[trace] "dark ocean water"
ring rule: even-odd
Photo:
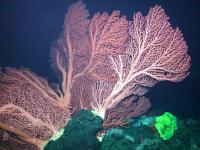
[[[0,0],[0,66],[5,67],[10,66],[15,67],[19,67],[21,66],[29,68],[37,74],[48,79],[49,82],[56,82],[58,81],[50,66],[49,56],[50,52],[50,47],[53,40],[55,40],[62,31],[62,27],[65,13],[66,13],[69,6],[76,1],[70,0],[22,0],[15,1],[9,0]],[[171,26],[180,28],[189,47],[189,54],[192,60],[192,66],[190,69],[190,74],[186,79],[181,82],[176,83],[166,82],[161,82],[149,90],[147,96],[150,100],[152,104],[152,108],[164,111],[168,111],[173,113],[182,118],[198,118],[200,115],[199,107],[200,109],[200,87],[199,89],[200,81],[198,78],[200,75],[200,46],[199,42],[200,36],[200,29],[199,31],[200,23],[200,8],[199,10],[200,1],[195,0],[191,1],[181,0],[174,1],[160,0],[147,1],[147,0],[103,0],[99,1],[89,0],[83,0],[89,10],[91,17],[94,13],[106,11],[110,12],[114,10],[120,10],[121,14],[126,15],[130,21],[134,12],[140,11],[144,14],[147,14],[149,8],[157,4],[162,6],[170,18]]]

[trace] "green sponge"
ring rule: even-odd
[[[163,140],[167,140],[171,138],[174,134],[174,133],[177,128],[177,120],[175,116],[168,112],[165,112],[163,115],[159,116],[158,115],[155,119],[155,127],[160,136]]]

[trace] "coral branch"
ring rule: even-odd
[[[131,57],[131,67],[130,76],[133,76],[139,72],[146,75],[151,77],[157,80],[179,81],[185,78],[188,74],[188,70],[190,66],[190,58],[187,54],[187,46],[185,42],[179,29],[174,30],[170,25],[168,18],[165,14],[164,10],[160,6],[156,6],[150,9],[149,13],[145,18],[140,13],[134,14],[133,21],[130,27],[129,34],[131,35],[130,42],[128,49],[127,49]]]
[[[133,97],[123,100],[117,105],[112,109],[107,110],[104,121],[103,126],[105,129],[108,128],[120,126],[123,126],[128,123],[131,118],[133,117],[137,117],[141,115],[147,111],[151,106],[151,105],[148,99],[144,97],[136,98],[138,97]]]
[[[113,11],[113,12],[110,16],[106,13],[104,13],[100,15],[99,13],[95,14],[91,21],[89,28],[89,32],[92,46],[91,57],[92,59],[87,67],[87,72],[88,70],[89,74],[100,80],[101,80],[103,76],[103,79],[106,80],[106,77],[109,81],[111,76],[115,77],[113,76],[111,71],[107,70],[101,71],[102,67],[110,69],[108,66],[109,62],[105,60],[111,55],[116,55],[123,52],[125,48],[125,43],[127,40],[128,34],[127,32],[128,22],[124,16],[120,17],[120,12],[118,11]],[[108,73],[107,76],[103,74]]]
[[[4,129],[8,130],[21,136],[23,140],[37,145],[47,140],[60,128],[64,126],[67,122],[69,118],[69,112],[68,107],[64,106],[59,96],[48,86],[47,81],[37,76],[28,70],[24,69],[6,68],[5,73],[1,71],[0,76],[0,95],[1,99],[0,104],[0,127]]]
[[[110,57],[103,62],[95,61],[95,69],[93,68],[90,72],[96,80],[103,80],[103,82],[97,81],[92,89],[92,94],[93,100],[91,101],[91,105],[95,112],[104,118],[106,111],[114,108],[124,99],[132,95],[136,95],[140,96],[144,95],[147,91],[146,87],[152,87],[158,81],[165,80],[177,82],[185,78],[189,74],[188,70],[190,66],[190,58],[187,54],[187,46],[179,29],[174,30],[170,25],[163,9],[159,6],[155,6],[154,8],[151,8],[147,16],[143,17],[140,12],[135,14],[131,23],[130,21],[129,32],[129,39],[126,48],[122,52],[119,48],[113,54],[113,49],[107,48],[107,52],[104,43],[102,48],[101,45],[101,41],[96,39],[100,39],[107,42],[113,40],[104,39],[103,35],[106,24],[106,14],[104,14],[100,18],[98,14],[92,19],[93,28],[90,28],[90,35],[93,37],[92,42],[93,48],[99,50],[93,52],[94,57],[98,52],[101,58],[105,55]],[[100,28],[100,32],[95,32],[96,26]],[[108,75],[108,81],[101,77]],[[110,77],[115,75],[113,82],[111,82]],[[101,70],[101,72],[92,72],[96,69]],[[119,19],[116,23],[120,24]],[[113,35],[112,39],[116,39]],[[107,63],[108,67],[104,67]],[[116,30],[113,26],[112,29]],[[108,73],[114,71],[114,73]],[[133,116],[136,114],[130,114]]]
[[[65,17],[64,27],[64,31],[62,36],[55,42],[54,46],[52,49],[53,60],[54,64],[53,65],[56,70],[61,74],[62,78],[62,82],[63,100],[64,101],[66,106],[70,104],[71,95],[70,91],[75,80],[79,76],[78,74],[83,71],[89,60],[90,52],[90,45],[89,36],[87,30],[88,30],[89,20],[87,19],[89,15],[87,10],[85,9],[85,5],[80,1],[70,6],[67,13]]]

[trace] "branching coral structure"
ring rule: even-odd
[[[182,36],[181,32],[178,28],[174,29],[172,28],[164,11],[160,6],[155,6],[149,10],[148,14],[144,17],[140,12],[133,14],[133,21],[128,22],[124,16],[120,16],[119,11],[114,11],[110,16],[106,13],[100,14],[98,13],[93,16],[82,39],[88,39],[86,43],[91,45],[84,49],[84,54],[79,53],[79,60],[84,59],[80,64],[84,64],[79,71],[74,77],[75,81],[74,86],[72,93],[73,100],[72,105],[77,107],[91,109],[105,120],[104,125],[108,127],[119,125],[123,125],[128,118],[135,117],[147,111],[150,107],[150,103],[148,99],[143,96],[148,90],[147,88],[153,86],[159,81],[170,81],[177,82],[182,80],[189,74],[188,70],[190,66],[190,58],[187,53],[188,48]],[[76,3],[72,8],[78,5],[81,3]],[[74,52],[74,58],[76,58],[76,54]]]
[[[181,31],[177,28],[173,30],[164,11],[159,5],[149,9],[148,15],[144,16],[139,12],[134,14],[132,21],[127,21],[126,16],[121,16],[119,11],[113,11],[110,15],[105,12],[101,14],[97,12],[90,20],[88,11],[81,0],[69,7],[68,11],[65,17],[63,32],[56,41],[53,42],[51,57],[53,68],[59,76],[61,80],[61,89],[53,89],[48,85],[47,81],[26,69],[7,68],[1,71],[0,80],[0,127],[15,133],[28,142],[38,145],[42,144],[67,123],[71,114],[70,107],[75,113],[81,109],[90,109],[97,115],[104,119],[103,128],[109,128],[115,126],[121,126],[127,123],[130,118],[139,116],[147,111],[151,106],[150,101],[143,95],[149,90],[146,88],[154,86],[158,81],[170,81],[177,82],[182,80],[189,74],[188,70],[190,66],[190,57],[187,53],[187,46],[184,40]]]
[[[30,71],[31,70],[23,69],[6,68],[5,73],[1,72],[0,77],[0,96],[1,100],[0,107],[0,127],[14,133],[18,135],[27,142],[38,145],[39,147],[54,134],[56,133],[58,129],[64,126],[67,122],[69,118],[69,111],[67,107],[62,104],[62,97],[59,97],[57,93],[52,89],[48,86],[47,81],[39,77]]]

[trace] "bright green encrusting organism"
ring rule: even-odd
[[[158,115],[155,119],[155,127],[160,136],[163,140],[167,140],[171,138],[174,134],[174,133],[177,128],[177,118],[172,114],[168,112],[165,112],[163,115],[159,116]]]

